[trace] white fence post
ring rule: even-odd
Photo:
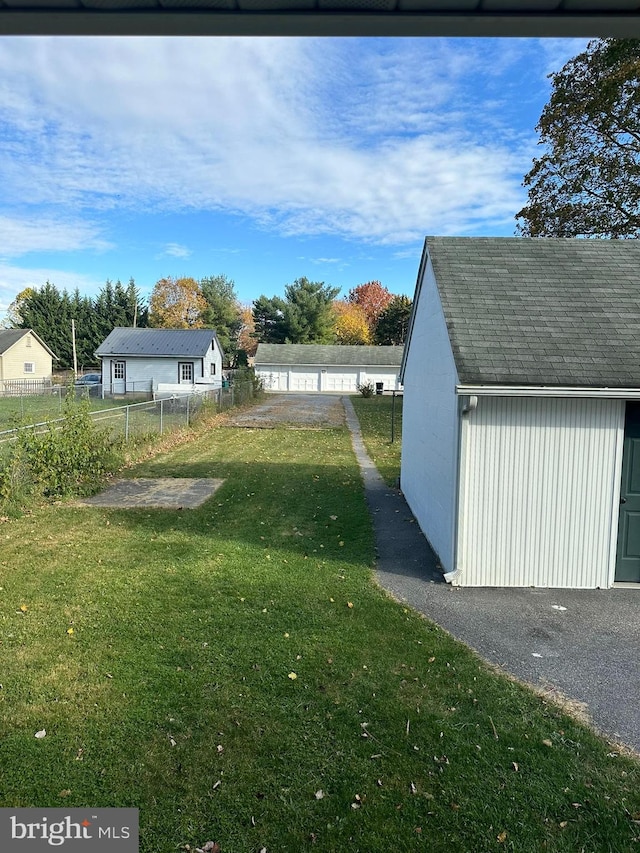
[[[163,401],[161,398],[160,403],[160,435],[163,435]]]

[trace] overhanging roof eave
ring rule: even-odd
[[[458,396],[473,395],[473,396],[528,397],[540,396],[549,397],[604,398],[611,399],[640,399],[640,387],[604,387],[525,385],[490,385],[467,383],[456,384],[455,392]]]

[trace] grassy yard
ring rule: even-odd
[[[394,403],[392,396],[381,395],[365,398],[359,395],[350,398],[360,422],[364,443],[369,454],[387,485],[396,486],[400,471],[402,420],[402,396],[397,396]],[[391,443],[392,417],[393,423],[394,441]]]
[[[45,395],[33,395],[0,397],[0,431],[12,429],[24,423],[30,424],[42,422],[49,419],[58,418],[63,416],[65,388],[61,393],[55,391]],[[100,410],[120,405],[112,399],[104,399],[94,396],[89,397],[91,410]],[[127,402],[139,402],[135,398]]]
[[[496,674],[441,630],[385,596],[371,580],[374,543],[347,431],[243,430],[220,427],[130,471],[131,476],[224,477],[225,485],[201,509],[188,511],[110,510],[57,505],[1,526],[0,587],[0,806],[138,806],[143,853],[168,853],[217,840],[223,853],[323,851],[447,851],[627,851],[636,848],[640,834],[640,766],[522,687]]]

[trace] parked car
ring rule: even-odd
[[[102,380],[101,374],[95,373],[89,373],[76,379],[74,385],[78,392],[84,393],[88,393],[89,396],[99,396]]]
[[[89,373],[77,379],[74,384],[77,386],[81,386],[101,384],[102,380],[101,374],[93,373]]]

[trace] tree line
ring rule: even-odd
[[[394,296],[378,281],[367,282],[350,290],[344,300],[337,299],[340,289],[302,277],[285,286],[285,298],[260,296],[251,306],[241,304],[235,289],[235,283],[223,273],[198,280],[189,277],[160,279],[154,287],[147,306],[132,278],[126,286],[108,280],[95,298],[82,296],[77,289],[71,294],[49,282],[40,288],[27,288],[19,293],[8,310],[6,325],[13,328],[32,328],[59,357],[59,369],[73,369],[72,320],[75,326],[77,361],[80,370],[95,364],[95,350],[114,327],[209,328],[215,330],[228,364],[234,366],[245,364],[260,342],[371,345],[397,345],[405,342],[412,302],[405,296]]]

